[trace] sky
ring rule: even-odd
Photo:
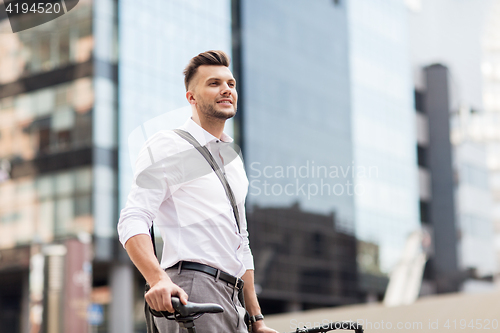
[[[482,97],[482,78],[481,69],[482,55],[481,44],[488,14],[493,4],[500,0],[407,0],[408,4],[413,4],[410,19],[411,53],[416,87],[422,88],[422,78],[417,68],[435,63],[442,63],[450,69],[452,85],[452,108],[456,109],[460,104],[465,104],[475,109],[482,110],[483,106]]]

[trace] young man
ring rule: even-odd
[[[253,258],[249,246],[244,204],[248,188],[248,181],[239,155],[228,153],[228,144],[233,140],[223,132],[225,121],[235,115],[237,108],[236,82],[229,68],[229,58],[223,51],[207,51],[193,58],[185,69],[186,97],[192,108],[192,116],[180,129],[189,132],[202,146],[206,146],[226,177],[234,195],[239,219],[237,223],[230,200],[222,183],[203,156],[186,140],[173,131],[161,131],[148,140],[138,159],[134,184],[125,207],[121,212],[118,228],[120,239],[131,259],[151,287],[144,297],[153,310],[173,312],[171,296],[178,296],[184,304],[189,300],[195,302],[210,302],[222,305],[225,311],[221,314],[206,314],[195,322],[198,332],[245,332],[244,311],[238,297],[242,285],[247,310],[254,322],[252,326],[253,332],[276,333],[264,324],[254,288]],[[164,243],[161,266],[156,260],[149,232],[153,218],[161,233]],[[154,318],[160,332],[179,332],[179,324],[162,318]]]

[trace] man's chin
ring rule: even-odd
[[[237,110],[234,106],[230,108],[226,107],[222,108],[217,105],[209,106],[208,106],[201,104],[199,110],[204,115],[209,118],[222,120],[226,120],[231,118],[235,116]]]
[[[235,116],[236,112],[236,110],[232,109],[234,110],[217,110],[214,116],[220,119],[229,119]]]

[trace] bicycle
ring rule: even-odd
[[[166,311],[157,311],[150,309],[152,314],[157,317],[164,317],[169,320],[174,320],[182,327],[187,329],[188,333],[196,333],[194,321],[206,313],[220,313],[225,310],[220,305],[212,303],[196,303],[188,301],[186,305],[182,304],[178,297],[172,297],[171,300],[175,312],[171,313]],[[350,330],[356,333],[363,333],[364,331],[362,325],[351,321],[339,321],[312,328],[297,328],[293,333],[323,333],[335,330]]]

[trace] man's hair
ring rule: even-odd
[[[230,59],[228,55],[224,52],[219,50],[211,50],[199,54],[191,59],[189,63],[186,67],[184,71],[185,76],[184,81],[187,92],[188,88],[190,82],[191,82],[197,71],[198,67],[203,65],[222,66],[229,67],[230,63]]]

